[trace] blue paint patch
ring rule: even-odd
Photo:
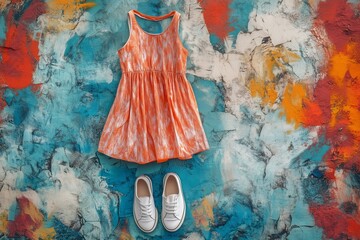
[[[321,135],[318,140],[316,144],[311,146],[302,153],[296,158],[292,160],[291,167],[293,169],[297,169],[301,168],[304,173],[308,173],[308,176],[302,180],[302,184],[304,193],[305,200],[309,203],[315,203],[322,204],[325,199],[329,197],[328,189],[330,188],[329,183],[325,176],[323,169],[319,167],[326,153],[329,151],[330,147],[326,142],[325,136]]]
[[[354,172],[350,172],[347,177],[346,176],[345,183],[350,187],[348,188],[355,189],[359,190],[360,188],[360,172],[352,171]]]
[[[323,230],[319,228],[311,226],[293,226],[290,233],[287,237],[286,239],[290,240],[309,239],[323,239]]]
[[[198,106],[202,113],[211,112],[225,112],[224,93],[224,88],[222,84],[216,84],[215,82],[203,79],[199,77],[195,76],[194,77],[192,84],[194,93],[197,100],[197,102]],[[209,99],[209,96],[213,96],[211,97]]]
[[[230,25],[233,29],[229,34],[229,35],[233,37],[233,40],[232,47],[235,47],[236,42],[236,38],[239,32],[247,32],[248,30],[248,25],[250,17],[250,13],[254,10],[254,7],[255,1],[249,0],[233,0],[230,5],[230,9],[232,9],[229,21]]]
[[[330,185],[329,181],[325,178],[324,174],[319,174],[318,169],[316,169],[315,174],[311,174],[306,178],[302,180],[302,185],[304,194],[304,198],[309,204],[314,203],[318,204],[322,204],[330,197],[329,192]]]
[[[0,15],[0,44],[3,45],[3,43],[6,37],[6,27],[4,15]]]
[[[294,168],[298,167],[298,165],[302,165],[317,164],[321,163],[325,154],[329,151],[330,147],[326,142],[325,136],[319,136],[319,138],[316,144],[316,145],[311,146],[302,153],[296,158],[293,160],[291,166]]]
[[[18,204],[16,200],[15,202],[13,202],[10,206],[8,210],[8,216],[7,220],[10,221],[15,221],[15,219],[18,214],[20,209],[18,208]]]
[[[14,91],[8,88],[5,91],[4,95],[4,99],[8,106],[8,109],[12,111],[13,115],[13,123],[17,126],[19,126],[25,120],[28,115],[30,111],[35,109],[37,105],[37,101],[36,97],[32,91],[31,92],[31,87],[30,87],[20,90],[14,90]]]
[[[75,240],[81,240],[85,239],[79,232],[65,225],[59,220],[57,218],[53,218],[52,220],[53,226],[55,230],[57,239],[62,238],[60,239]]]
[[[20,10],[19,8],[19,11],[15,11],[14,16],[14,21],[18,22],[22,16],[23,14],[31,4],[33,2],[31,1],[24,1],[24,4],[20,5],[19,6]]]
[[[240,193],[235,193],[232,197],[231,203],[225,201],[214,210],[214,215],[218,217],[213,228],[212,234],[215,239],[219,238],[224,239],[260,239],[261,237],[262,227],[266,219],[260,216],[255,213],[250,199],[247,196]],[[206,238],[206,239],[210,239],[211,235],[209,234]],[[216,234],[214,237],[214,232]]]

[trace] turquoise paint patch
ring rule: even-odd
[[[222,84],[218,84],[212,81],[206,80],[199,77],[194,76],[194,78],[192,84],[194,93],[197,100],[197,104],[202,113],[209,112],[224,112],[225,110],[225,106],[223,93],[224,89]]]
[[[80,240],[85,239],[79,232],[67,226],[58,219],[57,218],[53,218],[52,220],[53,226],[55,230],[56,234],[56,236],[58,239],[61,235],[61,238],[66,239]]]
[[[300,161],[300,165],[302,165],[312,163],[318,164],[322,162],[324,155],[329,151],[330,147],[326,142],[325,136],[319,136],[319,138],[316,144],[312,146],[311,146],[305,151],[300,154],[297,158],[293,160],[292,165],[292,167],[296,167],[296,166]]]
[[[248,30],[248,25],[250,17],[250,13],[254,10],[254,6],[256,2],[251,0],[235,0],[231,1],[230,6],[231,12],[229,21],[230,25],[233,29],[229,34],[234,39],[232,47],[235,47],[236,42],[236,38],[239,32],[247,32]]]
[[[15,202],[17,201],[13,202],[10,206],[8,210],[8,216],[7,220],[10,221],[15,221],[15,219],[19,212],[19,210],[17,202]]]
[[[326,179],[324,174],[317,171],[321,171],[322,170],[320,170],[316,168],[315,170],[315,174],[311,174],[306,178],[302,180],[302,186],[304,194],[304,199],[310,204],[312,203],[323,204],[325,199],[329,198],[329,193],[328,191],[330,187],[329,183],[330,182]]]
[[[12,111],[13,113],[13,121],[16,126],[19,126],[25,119],[28,116],[29,112],[35,109],[37,105],[37,99],[33,92],[31,91],[31,87],[30,87],[20,90],[14,90],[14,91],[8,88],[5,91],[4,95],[4,99],[8,106]]]
[[[0,15],[0,44],[4,44],[3,43],[6,37],[6,27],[4,15]]]
[[[323,239],[323,230],[319,228],[310,226],[294,226],[287,238],[289,240],[309,239]]]
[[[264,221],[267,219],[259,215],[252,210],[254,210],[250,200],[248,196],[238,193],[232,197],[234,201],[228,202],[224,201],[221,205],[216,208],[215,213],[214,211],[215,216],[223,216],[216,220],[216,232],[221,239],[248,239],[248,240],[261,238],[262,226],[264,225]],[[205,239],[210,239],[211,235],[207,235],[209,237]],[[263,214],[264,212],[260,213]]]

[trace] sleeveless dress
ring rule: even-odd
[[[179,30],[180,13],[174,10],[162,16],[150,16],[133,9],[128,12],[129,38],[123,47],[118,50],[122,75],[117,89],[116,96],[105,123],[99,142],[98,151],[113,158],[143,164],[155,161],[162,162],[175,158],[183,160],[192,158],[193,154],[209,149],[209,145],[203,128],[194,93],[192,87],[186,77],[186,64],[188,51],[182,44],[178,34]],[[171,22],[165,30],[157,35],[147,32],[141,28],[136,19],[135,14],[142,18],[155,21],[159,21],[172,16]]]

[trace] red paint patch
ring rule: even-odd
[[[235,29],[229,25],[229,19],[230,9],[229,5],[231,2],[231,0],[198,0],[199,3],[203,10],[203,14],[206,26],[210,34],[214,34],[222,40],[226,38],[230,32]]]
[[[345,0],[330,0],[319,3],[319,20],[315,22],[315,28],[320,25],[324,27],[335,48],[330,56],[330,64],[327,70],[327,77],[319,81],[314,91],[314,97],[312,101],[305,105],[306,126],[323,126],[322,131],[331,147],[323,159],[327,167],[325,175],[330,184],[331,198],[325,200],[324,204],[319,205],[310,203],[310,211],[314,216],[316,225],[323,228],[326,238],[337,239],[360,239],[360,213],[357,211],[349,213],[341,210],[342,199],[344,192],[355,192],[350,185],[344,185],[338,186],[333,183],[347,178],[348,173],[357,174],[360,170],[360,163],[359,159],[360,153],[360,73],[359,69],[360,63],[360,23],[360,17],[357,15],[360,9],[360,4],[356,7]],[[336,173],[336,169],[342,169],[345,174],[341,180]]]
[[[329,93],[334,91],[335,87],[331,80],[331,79],[326,78],[319,80],[314,91],[313,98],[304,102],[304,126],[308,127],[315,126],[320,126],[329,124],[331,116],[330,101],[330,95]]]
[[[9,223],[8,227],[9,237],[24,236],[31,239],[35,239],[34,232],[42,226],[43,220],[43,216],[33,203],[25,197],[18,197],[17,201],[19,209],[19,213],[16,217],[14,221]]]
[[[7,17],[7,27],[6,38],[3,47],[0,47],[0,54],[2,55],[2,59],[0,67],[0,84],[15,89],[21,89],[30,86],[32,83],[32,77],[36,64],[39,59],[38,52],[38,42],[31,38],[32,34],[28,28],[28,23],[33,21],[42,14],[45,13],[46,9],[45,3],[39,0],[35,0],[31,4],[24,12],[18,22],[14,23],[14,9],[11,9]]]
[[[338,51],[343,51],[346,44],[350,41],[360,41],[360,26],[359,22],[360,18],[356,12],[360,10],[360,4],[353,9],[354,5],[353,5],[346,0],[329,0],[327,1],[321,1],[318,6],[318,10],[319,22],[317,22],[317,25],[324,25],[329,38],[336,47]]]
[[[314,204],[310,205],[310,210],[314,216],[316,225],[321,226],[326,230],[326,234],[328,238],[337,239],[347,239],[346,237],[355,237],[353,239],[360,239],[360,223],[353,219],[357,217],[343,212],[338,208],[337,204],[333,203],[334,204],[326,204],[322,205],[318,204]]]

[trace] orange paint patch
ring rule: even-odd
[[[265,88],[264,83],[263,81],[259,82],[258,83],[255,79],[251,79],[249,83],[249,89],[252,97],[257,97],[264,98],[265,96]]]
[[[304,85],[300,83],[288,83],[285,88],[283,95],[283,98],[281,104],[282,108],[282,112],[280,115],[286,117],[286,121],[289,123],[293,123],[295,124],[295,128],[298,128],[303,121],[304,121],[303,108],[303,103],[307,96],[306,89]]]
[[[263,100],[263,104],[267,104],[272,105],[274,104],[277,98],[278,94],[275,88],[275,84],[271,82],[266,84],[265,83],[264,81],[257,81],[253,79],[249,82],[249,89],[252,97],[259,97]]]
[[[215,204],[215,198],[214,194],[211,194],[207,196],[199,203],[197,205],[192,212],[192,214],[195,220],[196,227],[201,227],[207,230],[209,230],[214,221],[214,217],[213,208]]]
[[[335,54],[331,59],[331,62],[329,74],[335,81],[338,85],[341,85],[346,72],[348,71],[348,64],[349,60],[348,56],[342,53],[337,53],[339,54]]]

